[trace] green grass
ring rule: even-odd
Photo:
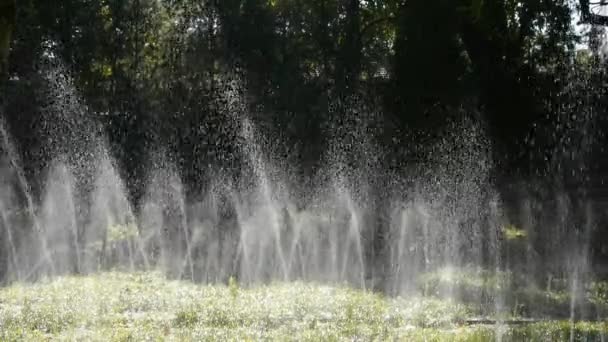
[[[493,341],[496,337],[496,327],[492,325],[467,326],[464,322],[472,315],[469,307],[452,301],[429,298],[388,298],[378,294],[343,287],[306,283],[280,283],[249,288],[240,286],[233,278],[228,285],[203,286],[181,281],[167,280],[159,273],[139,273],[129,274],[112,272],[80,277],[76,276],[64,277],[31,284],[17,284],[0,289],[0,341],[47,340],[120,341],[262,340],[333,341],[353,340],[452,341]],[[569,339],[572,326],[569,322],[545,322],[510,328],[503,328],[503,341],[551,341]],[[575,337],[582,341],[599,339],[608,329],[605,323],[583,323],[574,325]]]
[[[569,318],[572,296],[568,279],[554,279],[552,283],[552,289],[526,284],[525,275],[517,275],[512,272],[490,272],[486,270],[478,270],[462,268],[446,268],[421,275],[418,279],[418,288],[425,296],[444,297],[447,293],[452,298],[458,298],[465,303],[469,303],[474,314],[484,316],[491,314],[495,308],[491,305],[496,298],[501,298],[503,306],[503,314],[508,314],[509,318],[530,317],[538,317]],[[589,311],[597,314],[594,316],[608,317],[608,281],[593,281],[584,285],[583,296],[577,300]]]

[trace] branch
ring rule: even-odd
[[[590,0],[580,0],[581,12],[581,16],[582,22],[588,24],[597,25],[608,26],[608,16],[599,15],[597,14],[591,13],[590,8]],[[602,0],[597,0],[592,4],[599,5],[604,5],[608,6],[608,2],[606,3]]]
[[[396,16],[390,15],[389,16],[378,18],[367,23],[361,30],[360,35],[363,36],[374,26],[384,22],[387,22],[396,20]]]

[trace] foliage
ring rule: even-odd
[[[539,151],[553,142],[539,133],[532,144],[530,136],[540,124],[558,120],[555,111],[547,106],[570,83],[564,78],[579,63],[589,65],[589,59],[573,48],[582,38],[572,29],[573,13],[567,1],[477,0],[449,1],[359,1],[314,0],[146,1],[136,0],[64,1],[58,6],[39,0],[20,1],[11,57],[11,74],[18,76],[11,85],[15,90],[29,87],[38,76],[31,65],[64,63],[75,79],[75,84],[93,116],[103,123],[113,152],[124,170],[132,197],[142,196],[146,156],[161,145],[175,155],[189,192],[204,188],[209,173],[217,167],[238,172],[239,158],[226,114],[226,86],[234,80],[242,84],[242,93],[229,101],[244,101],[259,126],[270,130],[279,142],[276,153],[298,156],[292,162],[306,168],[321,161],[327,140],[324,127],[340,118],[331,107],[353,94],[381,108],[385,130],[377,137],[381,142],[399,141],[398,146],[387,146],[397,152],[412,145],[402,137],[413,128],[432,131],[442,128],[451,117],[480,109],[485,118],[506,171],[539,172],[545,169],[546,156]],[[40,119],[35,106],[9,121],[15,133],[26,131]],[[23,146],[26,165],[42,152],[26,150],[45,143],[26,141],[24,134],[14,134]],[[32,100],[32,95],[18,92],[9,102],[9,111],[17,111]],[[588,67],[581,80],[601,69]],[[38,81],[34,89],[50,86]],[[384,163],[398,156],[388,154]],[[45,99],[35,101],[45,106]]]
[[[527,236],[527,232],[512,225],[507,225],[509,226],[504,227],[502,231],[504,235],[504,237],[508,240],[516,240],[525,239]]]
[[[113,150],[134,177],[140,176],[142,154],[148,144],[161,142],[167,144],[184,160],[183,171],[190,183],[199,182],[213,156],[227,155],[216,151],[217,141],[225,130],[214,99],[224,90],[225,82],[237,76],[244,82],[251,108],[264,108],[259,125],[279,127],[288,149],[301,149],[307,160],[319,158],[321,126],[332,119],[328,112],[331,99],[342,98],[350,93],[363,94],[384,103],[385,114],[396,131],[413,126],[440,127],[454,111],[437,109],[443,106],[454,108],[477,101],[484,105],[485,113],[501,144],[519,144],[541,114],[542,102],[554,94],[560,85],[545,77],[569,69],[568,64],[575,62],[573,47],[577,39],[571,27],[571,12],[567,1],[436,1],[430,5],[425,1],[351,1],[319,0],[302,2],[290,0],[172,1],[108,0],[93,2],[70,0],[56,6],[37,0],[20,2],[15,47],[11,67],[16,74],[43,56],[62,59],[73,74],[79,89],[94,113],[103,113]],[[529,117],[510,117],[516,112],[530,112]],[[209,160],[195,160],[202,150]],[[19,75],[24,81],[31,76]]]

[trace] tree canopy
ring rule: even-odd
[[[230,167],[229,153],[234,147],[221,111],[226,109],[226,89],[238,79],[248,109],[260,127],[270,129],[280,137],[284,149],[291,151],[306,168],[317,164],[328,138],[323,125],[341,116],[335,109],[357,98],[382,113],[384,128],[378,139],[398,151],[408,145],[403,138],[413,131],[433,132],[461,113],[478,113],[487,125],[505,168],[524,174],[538,172],[549,168],[545,151],[559,144],[555,137],[541,131],[541,126],[561,120],[556,108],[575,80],[588,82],[605,69],[599,47],[580,48],[582,39],[594,36],[575,29],[575,17],[594,25],[604,25],[603,13],[592,10],[598,1],[581,0],[577,7],[567,0],[440,0],[431,2],[422,0],[216,0],[194,1],[187,0],[19,1],[14,17],[15,1],[3,0],[0,33],[1,59],[8,59],[7,110],[9,123],[24,146],[39,146],[43,143],[22,133],[40,124],[40,110],[48,99],[35,94],[49,82],[39,75],[43,65],[61,64],[70,75],[89,113],[104,122],[113,152],[133,177],[144,171],[143,158],[155,144],[167,146],[180,162],[185,178],[196,184],[212,163]],[[24,152],[26,158],[36,158]]]

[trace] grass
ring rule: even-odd
[[[314,341],[391,340],[414,341],[494,341],[500,332],[504,341],[551,341],[569,339],[571,331],[576,340],[585,341],[599,340],[608,330],[606,323],[579,322],[573,325],[568,322],[551,321],[498,329],[493,325],[466,325],[466,319],[472,315],[469,307],[452,301],[430,298],[388,298],[379,294],[356,290],[343,286],[334,286],[306,283],[278,283],[250,288],[242,287],[233,279],[226,285],[203,286],[181,281],[168,280],[159,273],[124,273],[113,272],[84,276],[68,276],[31,284],[17,284],[0,289],[0,341],[46,340],[121,341],[281,340]]]
[[[462,268],[446,268],[421,275],[418,280],[418,288],[425,296],[443,297],[448,294],[453,298],[458,298],[463,302],[471,304],[470,309],[477,315],[486,316],[494,311],[493,303],[496,298],[501,298],[503,307],[503,314],[508,314],[509,318],[530,317],[536,317],[569,318],[572,299],[569,281],[561,279],[554,279],[552,289],[526,284],[525,274],[516,276],[513,272],[493,272]],[[577,299],[579,305],[583,305],[593,316],[608,317],[608,281],[593,281],[584,285],[583,297]]]

